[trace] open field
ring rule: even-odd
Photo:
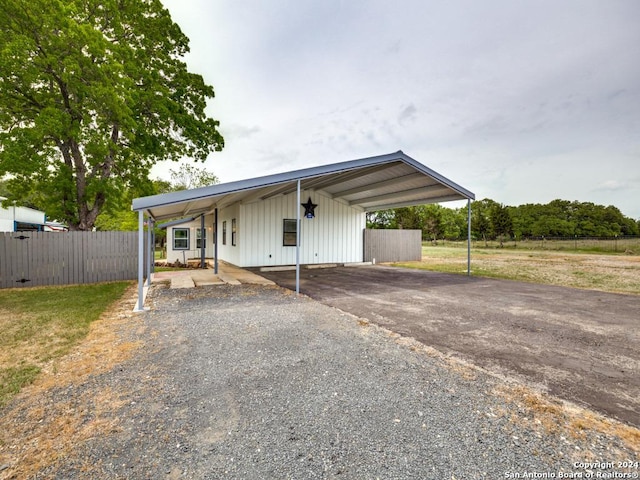
[[[640,255],[620,255],[531,250],[472,248],[471,255],[471,275],[506,279],[619,293],[636,294],[640,295]],[[409,262],[396,264],[400,266],[452,273],[466,273],[467,263],[467,249],[443,246],[423,246],[423,255],[422,262]]]
[[[589,237],[552,237],[546,238],[505,240],[502,248],[517,250],[531,250],[562,251],[588,253],[599,253],[640,255],[640,237],[625,237],[595,238]],[[500,242],[496,240],[472,240],[472,248],[485,249],[500,248]],[[438,246],[457,247],[467,249],[466,240],[458,241],[438,240]]]

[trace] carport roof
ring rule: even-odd
[[[475,199],[474,194],[401,152],[394,153],[309,168],[188,190],[180,191],[134,199],[132,205],[133,211],[143,211],[156,221],[179,217],[192,216],[211,212],[216,208],[222,208],[237,202],[249,203],[295,192],[300,179],[300,189],[321,191],[334,199],[367,211],[375,211],[401,207],[458,200]]]

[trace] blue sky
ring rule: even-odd
[[[208,107],[210,115],[220,121],[226,145],[223,152],[212,154],[204,165],[224,182],[402,150],[409,155],[475,193],[478,199],[487,197],[506,204],[545,203],[556,198],[616,205],[625,215],[640,219],[640,4],[635,0],[482,0],[399,0],[395,2],[348,0],[161,0],[192,42],[187,64],[217,90]],[[152,174],[168,179],[173,164],[155,166]]]

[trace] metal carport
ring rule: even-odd
[[[470,232],[470,202],[476,196],[471,192],[398,150],[394,153],[326,165],[188,190],[134,199],[131,208],[139,214],[139,270],[138,275],[139,297],[136,309],[143,310],[144,266],[144,216],[149,217],[149,228],[155,222],[174,218],[216,213],[218,209],[240,201],[264,200],[277,195],[286,195],[297,191],[299,205],[301,189],[321,190],[335,198],[361,208],[367,212],[410,206],[459,200],[467,200],[468,212],[468,228]],[[296,278],[299,278],[299,252],[300,246],[298,241],[296,259]],[[147,271],[150,271],[152,257],[150,253],[147,257]],[[468,243],[468,272],[470,268],[470,243]],[[300,222],[300,213],[298,208],[298,225]]]

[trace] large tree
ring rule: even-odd
[[[472,214],[471,222],[473,235],[483,239],[486,246],[488,239],[494,238],[495,234],[491,220],[491,213],[498,204],[493,200],[487,198],[473,202],[471,210]]]
[[[0,21],[0,177],[9,178],[10,202],[27,198],[57,220],[66,222],[72,230],[90,230],[110,196],[120,196],[131,187],[142,190],[152,166],[159,160],[177,160],[186,156],[200,161],[223,146],[223,139],[217,129],[218,123],[205,113],[207,99],[213,97],[214,91],[201,76],[188,71],[183,58],[188,49],[188,40],[158,0],[3,0]]]
[[[219,180],[217,176],[205,168],[199,168],[193,165],[187,164],[183,164],[175,169],[170,169],[171,179],[170,183],[173,190],[184,190],[198,188],[213,185],[219,183]]]
[[[513,231],[513,223],[509,211],[509,209],[502,204],[497,204],[491,209],[490,218],[494,233],[498,236],[500,243],[500,247],[503,247],[503,243],[506,236],[512,235]]]

